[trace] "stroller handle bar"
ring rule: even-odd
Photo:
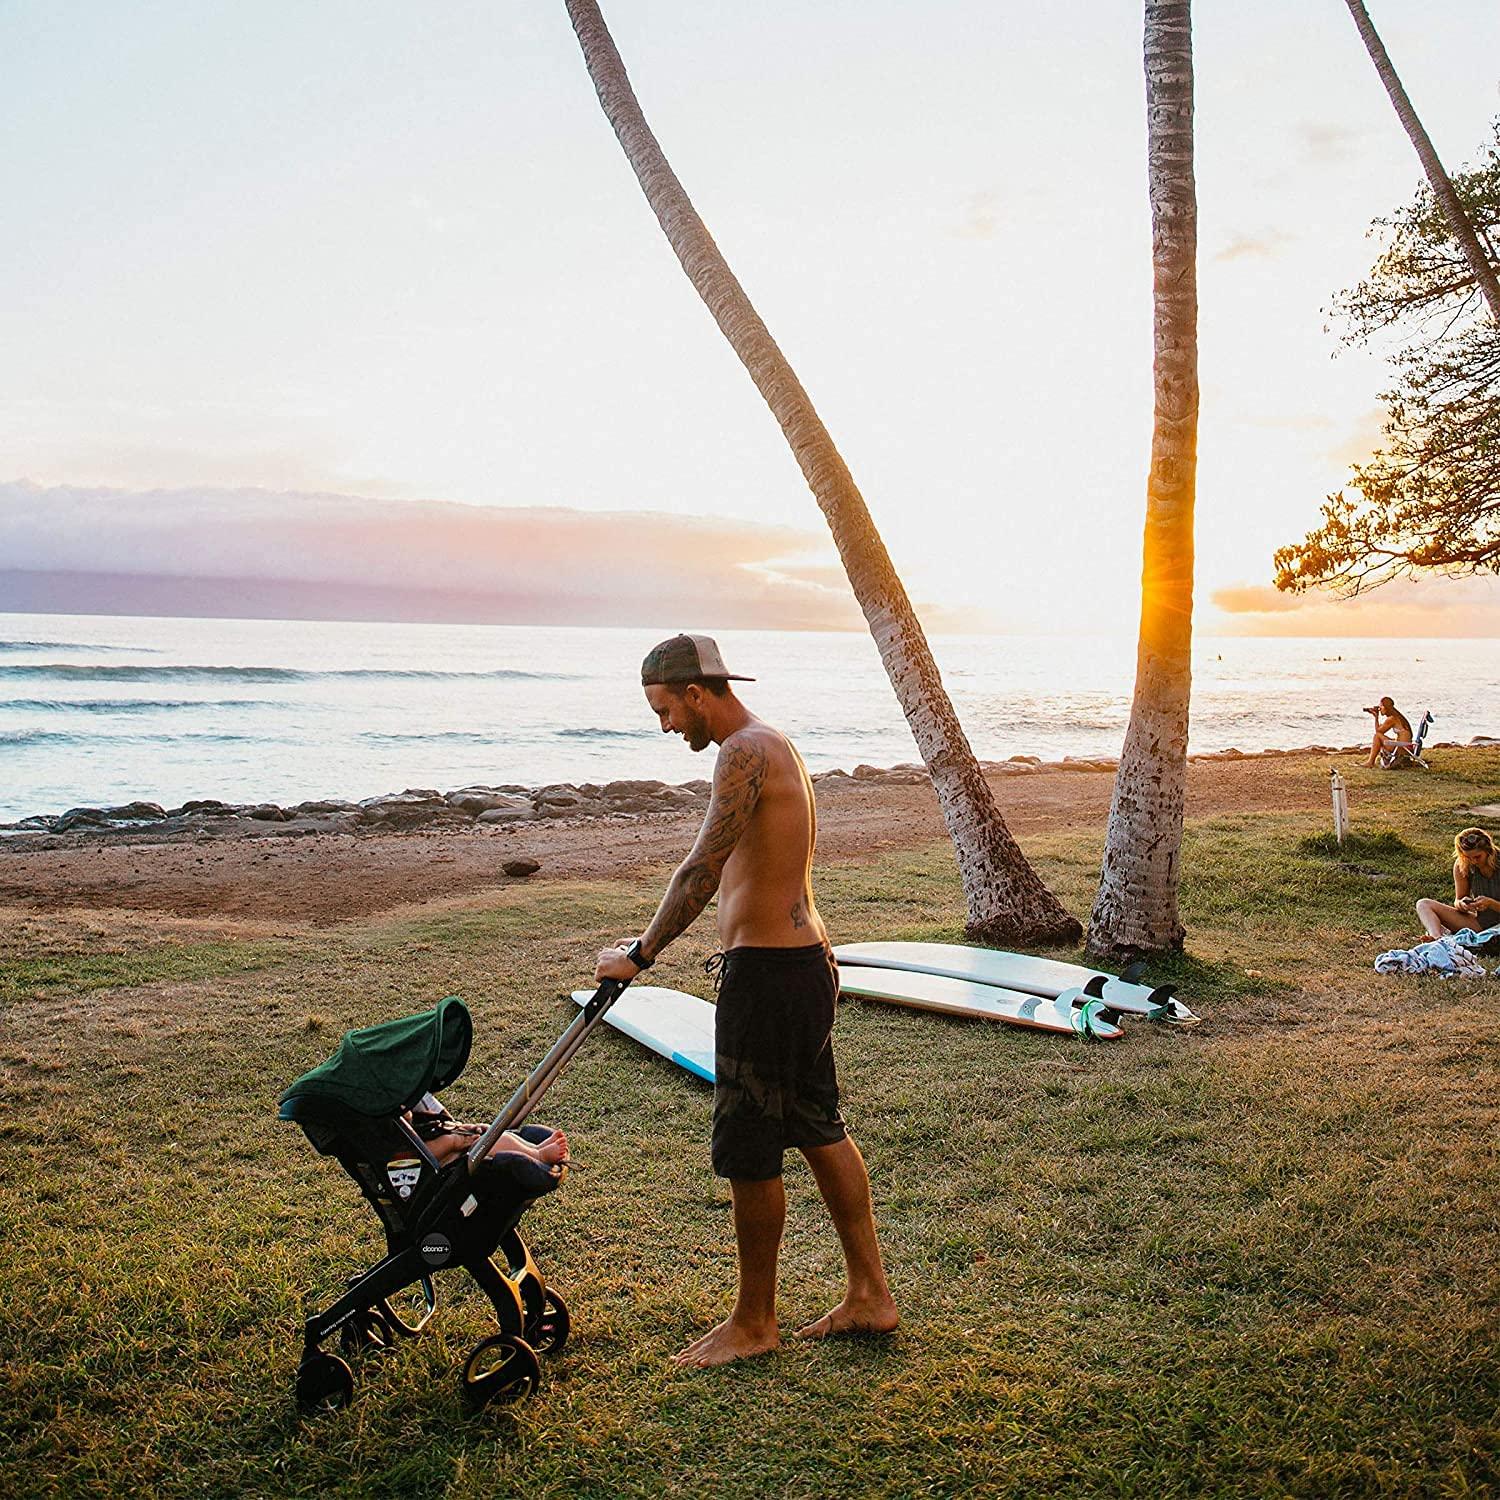
[[[566,1069],[592,1030],[630,982],[606,979],[512,1096],[484,1133],[467,1152],[468,1169],[472,1172],[484,1161],[502,1133],[523,1123],[546,1091]]]

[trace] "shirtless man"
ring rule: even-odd
[[[1398,710],[1390,696],[1380,698],[1378,706],[1364,710],[1375,716],[1376,726],[1367,765],[1373,768],[1377,763],[1381,752],[1395,745],[1411,745],[1413,738],[1411,726],[1405,715]]]
[[[790,1146],[802,1151],[833,1220],[845,1256],[847,1289],[837,1308],[801,1330],[800,1337],[893,1330],[899,1319],[881,1265],[866,1167],[840,1116],[831,1035],[837,991],[837,975],[810,885],[816,826],[811,781],[792,743],[747,711],[728,683],[748,679],[729,672],[711,637],[679,635],[654,647],[642,665],[642,687],[663,732],[681,734],[696,753],[713,743],[720,746],[705,823],[644,934],[599,954],[595,979],[633,979],[696,919],[718,892],[717,926],[724,959],[715,1020],[716,1074],[711,1153],[714,1172],[730,1180],[739,1266],[738,1296],[730,1316],[674,1357],[680,1367],[703,1368],[774,1350],[780,1344],[776,1308],[777,1263],[785,1219],[783,1152]]]

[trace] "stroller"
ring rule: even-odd
[[[383,1224],[388,1253],[372,1267],[351,1277],[343,1296],[305,1322],[303,1351],[296,1378],[296,1403],[305,1416],[342,1407],[353,1398],[352,1360],[422,1333],[437,1307],[434,1273],[449,1266],[465,1269],[490,1299],[500,1332],[476,1344],[462,1371],[461,1386],[473,1409],[533,1394],[540,1381],[539,1356],[559,1353],[569,1337],[570,1319],[564,1300],[544,1280],[517,1229],[529,1204],[558,1186],[567,1172],[516,1153],[489,1153],[504,1130],[539,1143],[551,1132],[521,1123],[626,985],[607,980],[469,1151],[440,1166],[423,1135],[450,1127],[453,1120],[434,1095],[461,1075],[472,1043],[472,1021],[461,1000],[450,996],[430,1011],[347,1033],[333,1056],[291,1084],[280,1098],[279,1116],[299,1124],[317,1151],[339,1160]],[[410,1286],[420,1288],[421,1308],[399,1309],[391,1300]],[[338,1331],[346,1359],[320,1349],[321,1342]]]

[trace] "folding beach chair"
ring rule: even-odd
[[[1394,744],[1382,750],[1379,756],[1380,767],[1387,769],[1398,769],[1414,765],[1431,769],[1421,754],[1426,733],[1435,720],[1429,711],[1424,713],[1411,745]]]

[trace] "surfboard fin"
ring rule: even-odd
[[[1107,1019],[1107,1008],[1103,998],[1107,977],[1103,975],[1094,975],[1086,982],[1079,997],[1074,999],[1071,1019],[1075,1030],[1079,1035],[1087,1037],[1098,1035],[1097,1023]]]
[[[1147,1019],[1185,1027],[1197,1025],[1201,1019],[1181,1002],[1173,997],[1174,985],[1168,984],[1159,987],[1152,992],[1153,1007],[1146,1013]]]
[[[1127,966],[1119,976],[1121,980],[1127,983],[1139,983],[1146,967],[1146,960],[1138,959]]]

